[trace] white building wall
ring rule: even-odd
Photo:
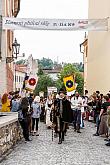
[[[110,76],[109,72],[110,68],[110,27],[109,25],[109,30],[106,32],[89,32],[88,37],[88,62],[87,67],[88,71],[87,76],[87,89],[88,89],[90,94],[97,90],[98,90],[102,93],[106,94],[110,89]],[[110,17],[110,0],[89,0],[89,18],[92,19],[105,18]],[[110,20],[109,23],[110,25]]]
[[[7,85],[6,74],[7,76],[6,71],[6,55],[7,51],[6,53],[7,48],[7,44],[6,43],[7,39],[6,34],[6,30],[4,30],[0,29],[2,31],[1,34],[0,39],[1,37],[1,51],[2,61],[0,63],[0,94],[4,94],[3,93],[8,91],[6,91],[7,87]],[[6,0],[0,0],[0,15],[5,16],[5,6]]]
[[[25,73],[17,71],[16,71],[14,75],[14,91],[19,90],[21,92],[23,86],[23,82],[25,77]],[[15,79],[15,77],[16,77],[16,78]]]

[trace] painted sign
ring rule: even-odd
[[[67,30],[74,31],[78,30],[91,31],[107,31],[108,29],[108,18],[102,19],[43,19],[25,18],[19,18],[7,17],[3,17],[2,23],[3,29],[20,30]]]

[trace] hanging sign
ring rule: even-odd
[[[76,30],[93,31],[107,31],[108,29],[108,18],[102,19],[43,19],[25,18],[19,18],[7,17],[3,17],[3,19],[2,23],[3,29],[20,30],[70,30],[74,31]]]

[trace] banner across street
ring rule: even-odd
[[[107,31],[108,29],[108,18],[102,19],[43,19],[25,18],[19,18],[7,17],[3,17],[2,24],[3,29],[20,30],[67,30],[74,31],[78,30],[83,31]]]

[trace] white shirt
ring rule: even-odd
[[[78,106],[81,105],[82,106],[83,105],[83,101],[81,97],[79,95],[78,99],[77,97],[72,97],[71,100],[71,106],[72,110],[79,109],[77,110],[81,110],[82,107]]]

